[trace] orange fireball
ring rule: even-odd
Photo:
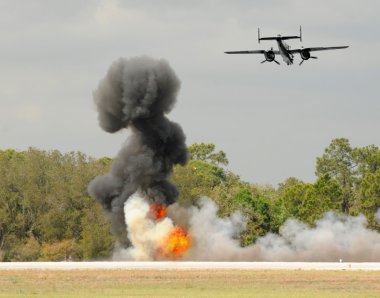
[[[169,233],[165,239],[163,239],[159,252],[160,255],[166,257],[175,259],[183,255],[187,251],[191,244],[191,239],[186,230],[179,226],[175,226]]]
[[[167,213],[166,208],[165,206],[158,203],[153,203],[150,205],[150,209],[149,211],[150,217],[156,220],[159,220],[165,217],[166,217]]]

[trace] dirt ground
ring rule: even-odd
[[[380,297],[380,271],[332,271],[302,270],[0,270],[0,297],[254,297]]]

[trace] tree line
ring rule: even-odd
[[[26,151],[0,150],[0,261],[47,261],[104,259],[110,256],[115,245],[115,238],[111,235],[109,224],[98,203],[87,194],[88,183],[96,176],[101,175],[108,171],[113,160],[107,157],[96,159],[79,152],[63,154],[58,151],[45,151],[31,148]],[[239,210],[247,220],[246,230],[242,233],[240,239],[243,246],[251,244],[268,232],[277,233],[287,218],[295,218],[311,226],[329,209],[343,214],[356,215],[362,212],[368,219],[368,227],[380,232],[380,225],[375,218],[375,214],[380,206],[380,149],[373,145],[354,149],[346,138],[333,139],[321,156],[316,159],[316,179],[314,183],[305,182],[293,177],[287,179],[276,187],[259,185],[246,182],[227,169],[228,160],[224,151],[217,151],[214,144],[194,144],[189,147],[190,160],[186,166],[178,166],[174,168],[172,179],[180,191],[179,203],[185,205],[196,204],[200,196],[208,196],[218,204],[220,216],[228,216]]]

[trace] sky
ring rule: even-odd
[[[380,146],[380,105],[378,88],[380,73],[380,20],[378,16],[380,2],[373,0],[345,0],[317,1],[306,0],[229,1],[225,0],[161,1],[146,0],[68,1],[0,1],[0,149],[12,148],[19,150],[35,147],[43,150],[80,151],[94,157],[115,156],[128,135],[127,130],[109,135],[99,127],[92,94],[112,62],[121,57],[127,58],[144,55],[167,60],[181,80],[181,88],[176,106],[168,116],[172,120],[181,124],[187,136],[187,145],[197,142],[212,143],[225,152],[230,162],[228,169],[237,174],[244,180],[252,183],[276,185],[291,176],[306,181],[314,182],[316,157],[321,156],[333,138],[347,137],[353,147],[372,145]],[[299,24],[303,30],[303,42],[292,40],[288,42],[293,48],[303,47],[350,45],[344,50],[317,52],[318,60],[308,60],[299,67],[300,57],[296,56],[294,65],[269,63],[259,64],[265,58],[260,55],[225,55],[226,50],[276,49],[276,44],[270,40],[257,43],[257,28],[260,27],[262,36],[295,35],[299,34]]]

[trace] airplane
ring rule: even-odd
[[[263,40],[276,40],[278,47],[278,51],[271,49],[267,51],[263,50],[232,51],[227,51],[223,53],[230,54],[264,54],[265,60],[260,63],[269,62],[274,62],[280,65],[280,64],[275,58],[276,55],[281,55],[284,61],[288,65],[293,64],[294,56],[295,53],[299,53],[302,60],[298,65],[302,65],[304,61],[311,59],[309,58],[315,59],[319,58],[315,56],[311,56],[311,52],[329,50],[341,49],[348,48],[348,46],[322,47],[311,47],[296,49],[291,49],[290,46],[285,43],[284,40],[299,39],[302,43],[302,29],[300,25],[300,36],[281,36],[280,34],[276,37],[260,37],[260,28],[258,28],[258,43]]]

